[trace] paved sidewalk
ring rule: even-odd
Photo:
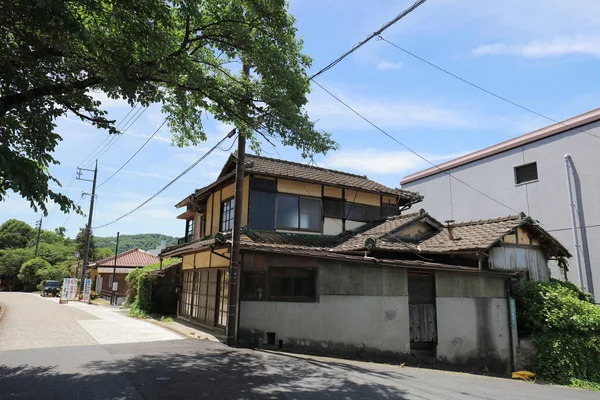
[[[95,305],[78,302],[71,302],[60,306],[65,307],[69,307],[86,313],[97,318],[91,319],[78,320],[79,325],[101,345],[159,341],[164,340],[173,340],[182,339],[182,336],[169,330],[164,329],[149,322],[142,320],[131,318],[121,314],[122,310],[116,307]],[[57,302],[58,300],[50,298],[44,298],[44,300]]]
[[[42,297],[37,294],[13,292],[0,292],[0,301],[6,308],[6,312],[0,324],[0,351],[5,351],[64,346],[100,345],[175,340],[180,340],[184,336],[146,321],[133,319],[119,314],[119,308],[91,305],[80,303],[59,304],[58,298]]]

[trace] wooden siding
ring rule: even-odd
[[[358,191],[347,189],[345,192],[345,197],[346,201],[354,203],[361,204],[376,206],[381,206],[381,196],[377,194],[370,193]]]
[[[343,192],[341,188],[328,186],[324,186],[323,189],[323,193],[324,197],[329,197],[342,199],[342,194]]]
[[[284,193],[295,194],[302,196],[306,196],[321,197],[322,193],[322,185],[289,180],[281,179],[277,179],[277,188],[278,192]]]
[[[489,257],[489,266],[492,270],[529,272],[529,276],[533,280],[547,281],[549,278],[549,270],[547,265],[547,261],[541,249],[531,246],[527,247],[512,245],[506,245],[499,247],[495,247],[490,250]]]

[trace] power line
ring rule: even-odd
[[[440,71],[458,80],[500,100],[505,102],[530,113],[550,121],[590,135],[596,138],[600,139],[600,136],[593,134],[586,130],[576,127],[571,127],[563,122],[547,116],[543,114],[500,95],[499,95],[449,71],[415,54],[397,45],[381,36],[379,36],[380,39],[401,51]]]
[[[96,152],[105,142],[113,137],[115,137],[110,135],[112,134],[108,134],[104,139],[85,159],[81,161],[78,165],[84,165],[84,163],[88,162],[91,156],[92,160],[93,159],[92,155],[96,153]],[[116,129],[118,130],[120,126],[122,126],[124,122],[127,118],[137,107],[137,105],[134,105],[124,117],[120,120],[119,124],[117,124]]]
[[[126,133],[131,127],[141,116],[149,107],[144,108],[140,108],[124,125],[128,125],[122,128],[123,133],[119,134],[113,134],[109,141],[98,153],[90,162],[90,163],[94,161],[94,159],[99,159],[105,155]]]
[[[201,157],[196,161],[157,192],[138,206],[132,210],[112,221],[102,225],[91,228],[94,229],[100,229],[115,223],[128,216],[132,214],[138,210],[151,201],[163,192],[174,183],[190,171],[201,162],[231,136],[235,131],[235,129],[233,129],[214,146],[210,149]]]
[[[427,1],[425,0],[417,1],[411,6],[399,14],[393,19],[385,24],[378,30],[369,35],[366,39],[358,43],[354,46],[348,51],[332,62],[324,68],[310,77],[309,81],[332,68],[340,62],[349,55],[356,51],[365,44],[382,33],[397,22],[413,11],[421,5]]]
[[[318,86],[343,105],[355,114],[392,140],[399,144],[419,158],[441,171],[445,173],[452,178],[491,200],[504,207],[517,213],[520,213],[515,209],[488,195],[476,188],[456,177],[447,171],[443,170],[437,165],[432,162],[388,133],[354,109],[349,105],[316,81],[313,82],[318,85]]]
[[[109,181],[111,179],[123,169],[152,139],[159,131],[164,125],[167,121],[165,118],[161,124],[133,155],[120,167],[109,177],[101,183],[99,184],[98,188],[99,188]]]

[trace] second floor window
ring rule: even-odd
[[[303,230],[310,231],[321,231],[321,200],[317,198],[300,197],[295,195],[277,194],[277,206],[276,228],[279,229]]]
[[[227,200],[223,201],[221,207],[221,222],[220,231],[222,232],[231,230],[233,228],[234,212],[234,198]]]
[[[185,241],[188,242],[194,239],[194,219],[192,219],[186,221],[186,234]]]

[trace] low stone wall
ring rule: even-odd
[[[532,342],[530,338],[519,338],[519,342],[517,348],[517,353],[515,363],[516,370],[525,370],[534,372],[536,371],[535,360],[535,356],[537,352],[537,346]]]

